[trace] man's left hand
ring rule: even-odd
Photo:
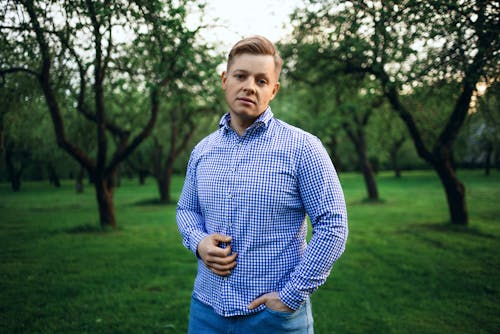
[[[263,295],[259,297],[253,301],[248,305],[248,309],[252,310],[256,308],[261,305],[264,305],[270,309],[277,311],[284,312],[293,312],[294,310],[290,308],[280,300],[278,292],[272,292]]]

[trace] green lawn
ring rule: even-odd
[[[196,269],[195,258],[182,247],[175,221],[175,207],[153,204],[157,195],[155,183],[151,180],[143,187],[132,181],[125,180],[116,192],[115,200],[119,229],[113,232],[100,232],[93,189],[88,186],[84,194],[76,195],[72,181],[65,182],[60,189],[51,188],[47,183],[24,183],[20,193],[12,193],[8,184],[0,184],[0,333],[186,333],[190,296]],[[500,172],[495,172],[487,178],[481,170],[458,173],[466,185],[470,224],[468,229],[447,225],[448,213],[443,191],[433,172],[407,172],[398,180],[390,174],[380,174],[378,178],[379,190],[384,202],[376,204],[364,203],[365,189],[359,174],[340,174],[348,205],[350,233],[346,251],[335,267],[328,281],[312,297],[316,333],[500,333]],[[174,199],[178,196],[182,183],[182,177],[174,179]]]

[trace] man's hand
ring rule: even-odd
[[[197,250],[200,257],[205,264],[211,271],[220,276],[228,276],[233,268],[236,266],[236,261],[237,253],[231,253],[230,243],[232,239],[231,237],[219,234],[210,234],[199,242]],[[225,248],[219,247],[223,243],[227,244]]]
[[[262,295],[253,301],[248,305],[248,309],[252,310],[263,304],[270,309],[277,311],[284,312],[292,312],[294,311],[281,301],[277,292],[273,292]]]

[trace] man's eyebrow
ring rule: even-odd
[[[233,72],[245,73],[246,74],[250,73],[250,71],[243,69],[234,69]],[[262,77],[267,77],[268,75],[268,73],[264,72],[258,72],[260,73],[256,73],[255,76]]]

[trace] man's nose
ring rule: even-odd
[[[254,94],[256,90],[255,87],[255,82],[254,84],[253,80],[247,80],[245,83],[244,88],[243,86],[243,91],[248,94]]]

